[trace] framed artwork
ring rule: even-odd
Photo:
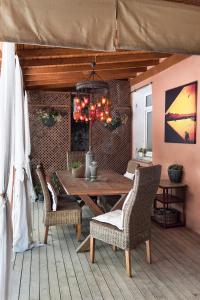
[[[165,100],[165,142],[170,143],[175,143],[196,144],[196,129],[197,107],[197,82],[193,82],[188,84],[178,87],[166,91]]]

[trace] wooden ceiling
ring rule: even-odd
[[[159,64],[160,59],[169,57],[170,55],[166,53],[154,53],[139,51],[128,51],[106,52],[98,52],[82,50],[44,47],[41,46],[17,45],[17,53],[19,57],[23,72],[26,89],[59,90],[73,88],[77,82],[88,78],[92,69],[91,63],[96,60],[96,72],[103,80],[127,79],[136,77],[139,74],[146,72],[148,68]]]

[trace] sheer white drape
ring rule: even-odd
[[[11,240],[12,242],[11,233],[10,205],[8,198],[8,185],[9,177],[11,152],[12,128],[12,115],[14,103],[14,84],[15,62],[15,44],[5,43],[4,42],[2,52],[2,62],[0,82],[0,300],[6,300],[10,299],[9,292],[9,284],[11,249]]]
[[[15,178],[14,186],[13,209],[13,248],[14,252],[22,252],[28,249],[32,241],[32,233],[31,210],[31,202],[33,193],[33,189],[30,168],[29,164],[30,146],[30,135],[29,130],[28,109],[27,98],[24,97],[23,80],[22,72],[20,66],[18,57],[16,55],[15,82],[15,127],[14,150],[14,156]]]

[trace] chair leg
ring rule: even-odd
[[[151,240],[147,240],[146,243],[146,251],[147,261],[150,265],[152,262],[151,247]]]
[[[117,246],[113,245],[112,244],[112,248],[115,253],[117,249]]]
[[[92,263],[94,263],[95,253],[95,237],[94,239],[91,235],[90,237],[90,259]]]
[[[45,231],[44,240],[44,244],[47,244],[48,234],[49,226],[45,226]]]
[[[79,241],[81,237],[81,224],[77,224],[76,227],[76,232],[77,240]]]
[[[132,277],[132,262],[131,255],[131,251],[132,250],[129,249],[125,250],[125,257],[126,271],[129,277]]]

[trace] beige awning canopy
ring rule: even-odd
[[[153,0],[120,0],[118,3],[118,34],[119,40],[118,49],[124,49],[154,51],[179,53],[200,54],[200,6],[195,6],[167,1]]]
[[[100,50],[114,50],[114,42],[116,31],[116,0],[27,0],[20,0],[14,1],[0,0],[0,40],[9,42],[33,44],[48,45],[63,47]]]
[[[0,0],[0,40],[21,43],[46,45],[73,48],[112,51],[116,48],[123,49],[183,53],[196,54],[200,54],[200,7],[180,3],[157,0],[67,0],[20,0],[14,1]],[[116,40],[116,27],[118,32]]]

